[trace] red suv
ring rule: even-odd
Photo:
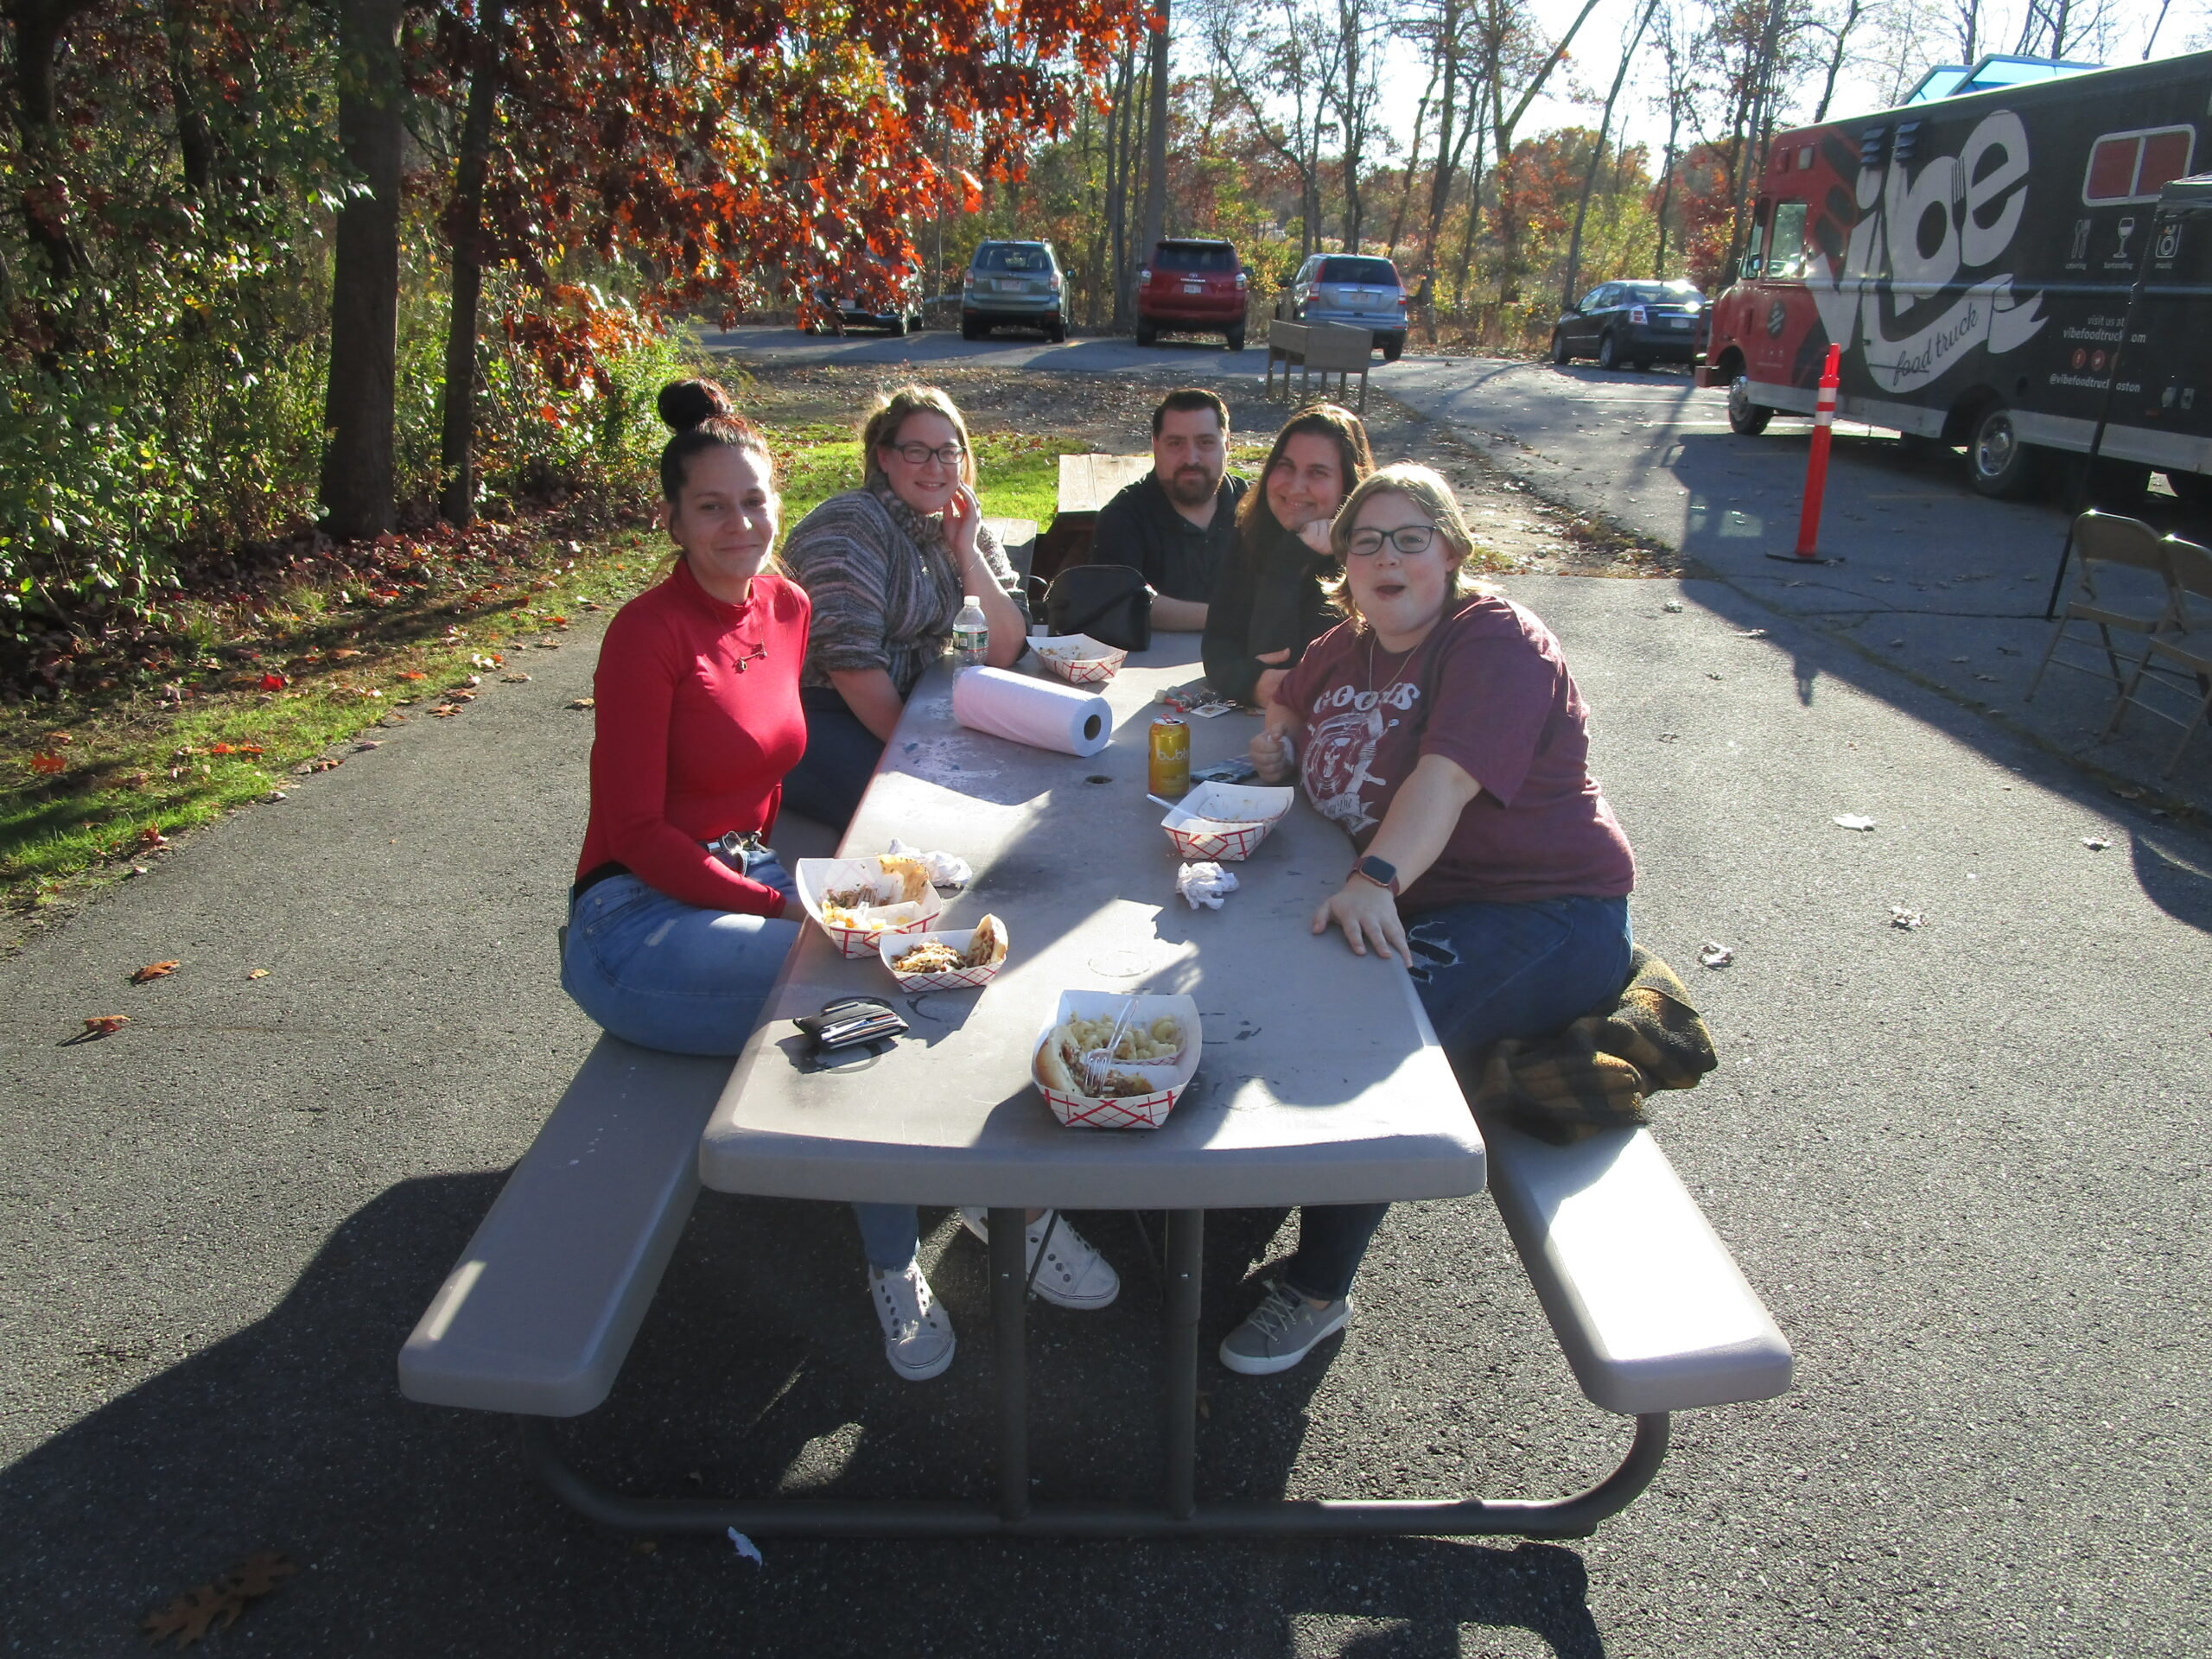
[[[1245,346],[1248,278],[1232,243],[1219,239],[1174,238],[1157,242],[1147,264],[1139,270],[1136,340],[1140,346],[1153,346],[1161,332],[1224,333],[1230,351],[1242,351]]]

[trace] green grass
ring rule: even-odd
[[[660,531],[620,531],[576,542],[556,529],[537,539],[503,584],[442,565],[431,547],[419,586],[396,601],[314,583],[289,586],[262,613],[205,602],[193,607],[170,683],[187,695],[164,697],[153,676],[0,710],[0,904],[19,921],[117,876],[166,838],[268,796],[305,766],[391,715],[422,721],[473,673],[487,681],[530,668],[531,640],[559,634],[588,613],[611,609],[666,574],[668,543]],[[974,435],[985,513],[1050,523],[1057,498],[1057,456],[1084,448],[1073,441],[1010,432]],[[823,499],[860,483],[860,449],[849,428],[791,426],[768,432],[779,464],[787,528]],[[281,675],[283,686],[264,690],[264,674]]]

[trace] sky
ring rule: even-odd
[[[1588,95],[1586,103],[1548,94],[1532,107],[1520,130],[1529,135],[1566,125],[1595,125],[1624,41],[1644,0],[1602,0],[1578,34],[1567,68]],[[1656,156],[1666,138],[1665,116],[1656,104],[1662,86],[1656,55],[1646,41],[1616,110],[1615,130],[1649,145]],[[2114,66],[2139,60],[2157,7],[2156,0],[2107,0],[2106,11],[2114,20],[2107,50],[2077,54]],[[2152,54],[2161,59],[2212,46],[2212,0],[2172,0]],[[1412,126],[1427,75],[1408,47],[1399,73],[1385,74],[1384,115],[1402,142]],[[1829,111],[1832,117],[1872,112],[1888,105],[1881,75],[1856,71],[1847,63]],[[1983,51],[2008,50],[2016,43],[2024,0],[1986,0]],[[1581,0],[1534,0],[1535,11],[1554,39],[1573,22]],[[1817,80],[1807,91],[1801,107],[1785,112],[1785,118],[1808,119],[1820,92]],[[1955,61],[1956,39],[1943,37],[1928,42],[1942,54],[1928,61]],[[1896,6],[1924,16],[1938,10],[1925,0],[1895,0]],[[1854,50],[1862,38],[1853,33]]]

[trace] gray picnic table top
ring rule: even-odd
[[[919,684],[840,850],[848,856],[880,853],[895,838],[968,859],[976,878],[947,904],[940,928],[967,927],[988,911],[1005,923],[1011,949],[1001,973],[982,989],[903,997],[880,960],[846,960],[810,922],[715,1109],[700,1146],[702,1181],[732,1193],[865,1201],[1174,1210],[1455,1197],[1483,1189],[1484,1143],[1401,964],[1352,956],[1338,934],[1311,935],[1312,912],[1344,879],[1351,852],[1343,833],[1300,801],[1236,872],[1242,886],[1220,911],[1191,911],[1173,891],[1179,859],[1146,792],[1147,735],[1160,690],[1197,678],[1197,635],[1162,634],[1103,689],[1116,720],[1109,747],[1089,759],[1040,750],[962,728],[952,717],[950,670],[938,668]],[[1200,1009],[1205,1051],[1198,1073],[1166,1124],[1154,1131],[1063,1128],[1030,1082],[1030,1057],[1066,988],[1189,994]],[[818,1068],[791,1020],[854,993],[882,995],[906,1014],[912,1029],[882,1056],[850,1067]],[[1192,722],[1194,766],[1242,754],[1257,717],[1236,713]]]

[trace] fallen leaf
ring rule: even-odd
[[[1684,608],[1682,601],[1671,599],[1664,601],[1664,610],[1671,613],[1682,612]]]
[[[2139,800],[2144,798],[2147,791],[2143,787],[2124,785],[2111,785],[2110,792],[2115,796],[2126,800]]]
[[[429,677],[426,673],[420,671],[404,671],[397,677],[403,680],[411,682],[420,682]]]
[[[1704,941],[1700,948],[1699,959],[1704,966],[1716,969],[1728,965],[1733,961],[1733,953],[1731,948],[1716,941]]]
[[[448,703],[432,710],[433,717],[445,718],[454,715],[460,712],[460,706]]]
[[[257,980],[269,976],[270,969],[257,968],[248,971],[245,976],[250,980]]]
[[[156,1645],[174,1635],[179,1649],[205,1638],[213,1628],[226,1629],[236,1622],[250,1602],[272,1592],[284,1579],[296,1573],[297,1567],[275,1551],[258,1552],[213,1582],[184,1593],[142,1621],[141,1628]]]
[[[1863,815],[1846,813],[1834,816],[1833,822],[1838,826],[1857,831],[1872,831],[1876,826],[1877,820]]]
[[[550,625],[558,627],[565,627],[569,626],[569,620],[565,615],[555,614],[548,618]]]
[[[589,709],[595,707],[595,699],[588,696],[571,700],[566,706],[571,709]]]
[[[157,824],[149,824],[142,829],[139,834],[140,843],[148,848],[165,848],[170,843]]]
[[[86,1032],[98,1038],[111,1034],[130,1021],[130,1017],[122,1014],[86,1017],[82,1020]]]
[[[364,654],[359,648],[345,647],[332,652],[330,655],[334,660],[342,660],[359,657]]]
[[[353,744],[354,752],[362,752],[375,749],[381,747],[381,740],[359,739]]]
[[[64,757],[57,753],[35,753],[31,757],[29,763],[34,772],[48,775],[58,774],[64,770],[66,764]]]
[[[529,682],[531,677],[526,672],[514,672],[502,676],[503,683],[520,683]]]
[[[641,1539],[633,1541],[632,1548],[634,1554],[643,1556],[654,1554],[658,1548],[657,1541],[652,1539]]]
[[[1921,913],[1901,904],[1897,904],[1891,907],[1890,915],[1892,926],[1908,931],[1917,929],[1923,925],[1923,919]]]
[[[2109,840],[2100,837],[2088,837],[2082,839],[2082,844],[2089,850],[2099,851],[2107,849],[2112,844]]]
[[[1753,639],[1766,637],[1769,631],[1764,628],[1752,628],[1748,630],[1737,631],[1737,637]]]
[[[257,683],[261,690],[272,691],[283,689],[287,685],[288,682],[283,675],[271,672],[263,675]]]
[[[180,960],[169,960],[144,965],[132,972],[128,977],[132,983],[143,983],[172,975],[181,964]]]

